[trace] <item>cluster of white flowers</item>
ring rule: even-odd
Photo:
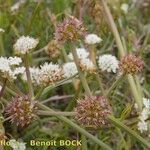
[[[125,14],[128,13],[129,5],[127,3],[123,3],[121,6],[121,9]]]
[[[150,99],[144,98],[143,99],[143,103],[144,107],[139,117],[140,122],[139,120],[137,127],[138,125],[138,129],[142,134],[143,132],[148,130],[148,123],[146,121],[148,118],[150,114]]]
[[[77,48],[76,51],[79,59],[84,59],[88,57],[89,56],[89,52],[84,48]],[[73,56],[72,53],[68,53],[70,54],[68,56],[70,60],[73,60]]]
[[[21,141],[16,141],[15,139],[11,139],[10,141],[9,139],[9,146],[14,150],[26,150],[26,143],[25,143]]]
[[[44,64],[40,66],[40,70],[39,77],[40,83],[45,84],[43,85],[51,84],[55,83],[55,82],[60,80],[64,78],[64,75],[63,70],[59,65],[51,63],[44,63]]]
[[[34,49],[37,45],[39,42],[39,41],[40,40],[36,39],[33,38],[28,36],[24,37],[26,36],[21,36],[16,42],[14,45],[15,52],[18,54],[25,54],[29,52],[29,50]]]
[[[78,73],[78,71],[75,63],[73,62],[70,62],[66,63],[63,65],[64,77],[69,78],[73,76]]]
[[[5,30],[1,28],[0,29],[0,34],[1,32],[4,33],[5,31]]]
[[[21,62],[22,64],[22,59],[18,57],[10,57],[8,58],[4,57],[0,57],[0,72],[2,77],[7,78],[16,79],[16,76],[20,73],[17,71],[18,65],[20,65]]]
[[[88,34],[85,38],[85,43],[89,44],[93,45],[91,44],[96,44],[101,42],[103,40],[95,34]]]
[[[13,5],[12,5],[10,9],[12,13],[13,13],[17,12],[22,5],[27,1],[25,0],[20,0],[17,2]]]
[[[2,86],[0,84],[0,92],[2,90]]]
[[[119,62],[116,57],[108,54],[104,54],[106,55],[99,56],[98,62],[99,68],[103,71],[111,72],[116,73],[118,68],[119,68]]]

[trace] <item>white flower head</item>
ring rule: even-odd
[[[61,80],[64,76],[63,70],[59,65],[51,63],[45,63],[45,64],[40,66],[41,69],[40,70],[39,78],[41,83],[45,85],[49,84],[53,84],[57,81]]]
[[[75,63],[73,62],[67,62],[69,63],[65,63],[63,67],[64,75],[64,77],[69,78],[73,76],[78,73],[78,71]]]
[[[19,57],[15,57],[17,56],[13,57],[9,57],[8,59],[9,63],[11,66],[16,65],[20,65],[18,64],[22,63],[22,59]]]
[[[80,67],[82,71],[87,71],[91,73],[95,73],[96,69],[94,64],[93,63],[89,58],[84,58],[86,59],[81,59],[80,62]]]
[[[13,13],[17,12],[22,5],[27,1],[25,0],[20,0],[17,2],[13,5],[12,5],[10,9],[12,13]]]
[[[127,3],[123,3],[121,6],[121,9],[125,14],[128,13],[129,5]]]
[[[95,34],[88,34],[85,38],[85,43],[90,44],[96,44],[101,42],[103,40]]]
[[[144,98],[143,97],[143,101],[144,107],[150,109],[150,99]]]
[[[137,127],[138,125],[138,129],[142,134],[143,132],[148,130],[148,127],[147,122],[143,121],[139,121],[141,122],[138,122]]]
[[[5,78],[16,79],[16,75],[18,75],[15,70],[16,70],[16,66],[20,65],[20,64],[22,61],[22,59],[18,57],[10,57],[8,58],[4,57],[0,57],[0,72],[2,77]]]
[[[0,28],[0,33],[4,33],[6,31],[4,29]]]
[[[15,52],[18,54],[24,54],[29,52],[29,50],[34,49],[37,45],[39,42],[39,40],[37,39],[35,39],[31,37],[28,36],[24,37],[26,36],[21,36],[16,42],[14,45]]]
[[[84,48],[76,48],[77,54],[79,59],[86,58],[89,56],[89,52]],[[70,54],[68,56],[70,60],[73,60],[73,56],[72,53],[68,53]]]
[[[14,139],[10,140],[9,141],[9,146],[14,150],[26,150],[26,143],[25,143],[21,141],[17,141]]]
[[[18,67],[16,68],[15,68],[13,72],[14,76],[16,76],[20,74],[23,75],[25,72],[25,67]]]
[[[144,108],[142,111],[140,117],[139,115],[139,119],[145,121],[147,119],[148,119],[150,112],[150,110],[148,108]]]
[[[0,92],[2,90],[2,86],[0,84]]]
[[[116,73],[118,68],[119,68],[119,62],[116,57],[108,54],[104,54],[106,55],[99,56],[98,62],[99,68],[103,71],[111,72]]]

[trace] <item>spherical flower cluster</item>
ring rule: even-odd
[[[25,126],[29,124],[30,124],[31,121],[35,118],[35,114],[37,109],[36,104],[38,102],[30,100],[28,96],[24,95],[26,96],[17,96],[11,99],[13,100],[7,105],[9,106],[7,106],[5,111],[7,115],[11,118],[11,122],[17,125],[18,126],[24,127]]]
[[[27,0],[20,0],[17,2],[13,5],[12,5],[10,9],[12,13],[14,13],[18,11],[19,9]]]
[[[63,67],[64,75],[64,77],[69,78],[77,74],[78,72],[76,65],[74,62],[67,62],[69,63],[65,63]]]
[[[80,123],[83,125],[88,126],[95,127],[93,128],[103,127],[108,125],[107,116],[112,113],[111,107],[108,102],[107,99],[102,96],[93,96],[87,97],[87,95],[84,99],[80,99],[77,101],[77,105],[75,109],[76,114],[75,119]]]
[[[86,71],[90,73],[96,73],[96,68],[92,61],[88,58],[84,58],[86,59],[81,59],[80,62],[80,64],[79,64],[82,71]]]
[[[46,50],[46,52],[49,56],[49,57],[53,58],[57,58],[60,54],[60,50],[61,48],[57,41],[55,40],[51,40],[53,41],[50,41],[46,47],[45,52]]]
[[[74,41],[79,40],[79,39],[84,37],[85,35],[85,28],[83,26],[82,22],[80,21],[76,18],[72,16],[70,17],[69,18],[64,20],[62,23],[58,24],[55,34],[55,37],[57,41],[65,42],[66,41]]]
[[[143,104],[144,106],[142,111],[139,117],[139,121],[140,120],[137,125],[138,126],[138,130],[142,133],[148,130],[148,122],[145,121],[148,119],[148,118],[150,114],[150,99],[143,98]]]
[[[24,37],[26,36],[21,36],[16,42],[14,45],[15,52],[18,54],[25,54],[29,52],[29,50],[34,49],[37,45],[39,42],[39,40],[33,38],[28,36]]]
[[[129,5],[127,3],[123,3],[121,6],[121,9],[125,14],[128,13]]]
[[[0,33],[4,33],[6,31],[4,29],[0,28]]]
[[[16,71],[15,71],[18,65],[20,65],[21,61],[22,62],[21,58],[17,57],[11,57],[7,58],[5,57],[0,57],[0,73],[3,78],[14,79],[16,79],[16,77],[19,73]]]
[[[116,73],[118,68],[119,68],[119,64],[118,66],[119,62],[116,57],[108,54],[104,54],[106,55],[99,56],[98,62],[99,68],[103,71],[111,72]]]
[[[101,42],[103,40],[95,34],[88,34],[85,38],[85,43],[89,44],[93,45],[91,44],[96,44]]]
[[[26,143],[25,143],[21,141],[16,141],[15,139],[11,139],[10,141],[9,139],[9,146],[14,150],[26,150]]]
[[[120,66],[120,69],[123,73],[128,74],[133,74],[131,75],[137,74],[137,73],[142,71],[144,64],[145,63],[141,60],[142,59],[134,55],[130,54],[125,56],[121,59],[119,66]]]
[[[76,51],[79,59],[84,59],[88,57],[89,56],[89,52],[84,48],[76,48]],[[73,60],[73,57],[72,52],[71,54],[70,52],[68,56],[70,60]]]
[[[25,67],[16,67],[18,68],[14,69],[13,73],[15,74],[13,75],[21,75],[25,73]]]
[[[63,70],[59,65],[51,63],[45,63],[45,64],[40,66],[40,70],[39,77],[41,83],[45,85],[52,84],[56,83],[55,82],[60,80],[63,79],[64,75]]]

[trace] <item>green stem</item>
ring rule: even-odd
[[[90,139],[94,142],[96,143],[104,149],[107,150],[112,150],[112,148],[107,145],[101,141],[101,140],[96,138],[96,137],[89,133],[84,129],[79,126],[67,118],[62,116],[58,116],[56,115],[57,118],[66,123],[72,127],[85,136]],[[40,103],[38,103],[38,107],[45,110],[52,111],[53,111],[53,110],[46,106]]]
[[[111,122],[116,126],[124,130],[129,134],[135,139],[145,146],[146,148],[150,149],[150,145],[149,142],[148,142],[143,138],[140,136],[134,131],[129,128],[125,125],[118,120],[120,119],[117,119],[112,116],[108,116],[109,121]]]
[[[4,55],[5,53],[5,51],[3,41],[3,36],[1,32],[0,34],[0,55]]]
[[[135,77],[135,84],[136,82],[138,92],[141,99],[143,98],[143,93],[141,85],[137,75],[135,75],[134,79]]]
[[[42,52],[45,51],[46,47],[46,46],[38,50],[32,52],[32,55],[37,55]]]
[[[122,58],[125,54],[124,48],[122,44],[120,36],[116,26],[114,20],[108,7],[107,4],[106,0],[101,0],[104,8],[105,13],[107,17],[108,24],[109,24],[112,31],[116,40],[117,45],[120,53],[120,55]]]
[[[59,112],[45,111],[40,110],[36,113],[38,113],[38,115],[51,116],[57,116],[55,115],[64,116],[73,116],[77,113],[73,112]]]
[[[7,78],[3,80],[5,81],[4,82],[2,88],[0,92],[0,100],[2,96],[3,98],[3,96],[7,82]]]
[[[119,76],[118,80],[117,78],[116,80],[108,90],[106,95],[108,96],[106,97],[109,97],[113,89],[117,87],[116,86],[120,83],[120,80],[121,82],[124,77],[124,75],[120,75],[122,76]]]
[[[30,74],[29,65],[29,56],[27,52],[25,55],[24,62],[25,60],[26,73],[27,79],[29,90],[29,95],[32,100],[34,97],[34,93],[32,85],[32,82]]]
[[[27,31],[26,29],[26,34],[28,34],[30,32],[32,25],[33,22],[35,17],[36,17],[36,15],[40,6],[41,2],[38,2],[38,3],[32,15],[29,23],[27,29],[26,27]]]
[[[126,52],[124,49],[119,33],[116,26],[115,22],[107,4],[106,0],[101,0],[102,4],[104,8],[105,13],[107,18],[108,24],[109,24],[115,38],[118,49],[121,57],[125,56],[125,52]],[[139,110],[143,109],[142,108],[142,100],[141,100],[139,95],[137,89],[136,85],[132,76],[128,75],[128,81],[130,85],[132,92],[133,95],[137,104],[138,104]]]
[[[96,61],[96,56],[95,49],[95,45],[92,45],[90,48],[90,52],[89,50],[90,54],[90,58],[95,66],[97,71],[95,76],[97,81],[98,81],[99,86],[101,91],[104,96],[106,95],[103,87],[101,79],[98,73],[98,67]]]
[[[126,77],[128,78],[131,89],[132,92],[136,102],[138,106],[139,111],[142,111],[142,107],[143,103],[142,105],[142,100],[140,96],[139,95],[138,90],[137,92],[137,88],[135,84],[133,76],[129,75]]]
[[[79,59],[75,48],[72,48],[72,52],[74,59],[74,61],[77,67],[79,75],[80,78],[85,91],[88,96],[92,95],[91,94],[91,92],[86,79],[83,73],[80,68],[79,63]]]
[[[87,140],[85,136],[83,135],[81,135],[82,146],[82,150],[88,150],[87,145]]]

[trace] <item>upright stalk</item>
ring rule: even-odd
[[[105,14],[107,18],[108,23],[112,31],[115,38],[118,49],[121,57],[123,57],[125,55],[125,51],[123,45],[118,31],[112,15],[108,6],[107,5],[107,1],[105,0],[99,0],[101,1],[104,8]],[[133,76],[129,75],[128,76],[127,78],[131,88],[131,90],[136,102],[138,105],[139,110],[141,111],[142,109],[142,101],[138,93],[136,85],[134,81],[134,80]]]
[[[88,96],[92,95],[91,94],[91,92],[86,79],[83,73],[80,68],[79,63],[80,63],[79,60],[77,53],[75,48],[73,46],[72,52],[72,56],[73,54],[74,61],[77,67],[79,75],[80,78],[85,91]]]
[[[0,100],[3,95],[5,90],[5,89],[7,81],[7,78],[5,78],[4,81],[2,88],[0,92]]]
[[[96,61],[95,47],[95,45],[91,45],[93,46],[90,46],[90,51],[89,49],[90,54],[90,58],[95,66],[96,67],[96,71],[97,71],[95,76],[98,83],[101,91],[104,96],[106,95],[103,87],[101,79],[98,73],[98,67]]]
[[[24,58],[26,71],[27,81],[28,82],[29,94],[30,98],[33,99],[34,97],[34,91],[33,90],[31,77],[29,67],[29,57],[28,53],[26,53]]]

